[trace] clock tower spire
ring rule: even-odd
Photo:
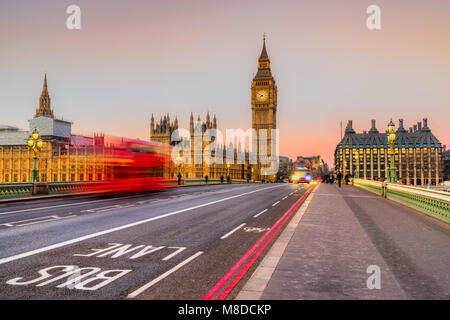
[[[270,60],[267,52],[266,43],[266,36],[264,33],[263,40],[263,45],[261,53],[258,60],[258,70],[252,81],[251,90],[252,129],[256,130],[257,138],[257,163],[253,168],[253,180],[268,180],[272,181],[277,178],[274,176],[261,176],[261,168],[269,166],[263,164],[261,161],[259,146],[266,144],[267,156],[271,156],[272,145],[271,136],[271,129],[276,129],[277,95],[277,88],[274,77],[271,72]],[[266,130],[266,136],[260,136],[262,130]]]

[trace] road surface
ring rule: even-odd
[[[46,200],[0,205],[0,299],[202,299],[209,293],[211,298],[217,298],[233,279],[223,278],[255,245],[261,237],[277,223],[294,204],[299,202],[309,186],[286,184],[245,184],[241,185],[218,185],[187,187],[145,194],[116,197],[81,197]],[[275,236],[268,246],[225,298],[233,299],[276,238]],[[210,294],[221,280],[223,287],[219,286],[217,293]],[[236,271],[240,270],[246,265],[242,263]]]

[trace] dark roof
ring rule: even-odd
[[[256,72],[255,78],[272,78],[272,75],[270,69],[258,69],[257,74]]]
[[[344,136],[338,145],[338,147],[350,147],[348,148],[357,147],[387,147],[388,145],[386,138],[386,132],[380,133],[376,130],[374,120],[372,123],[372,128],[369,132],[357,133],[353,130],[351,120],[350,120],[345,131],[345,135]],[[424,122],[425,126],[415,131],[406,131],[403,127],[403,125],[400,126],[396,133],[397,134],[395,142],[396,147],[441,147],[441,144],[437,138],[432,134],[430,129],[426,126],[426,122]]]
[[[269,59],[266,48],[265,38],[264,37],[263,48],[261,54],[259,58],[259,60],[263,60],[267,59],[267,60]]]

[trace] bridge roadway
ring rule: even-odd
[[[245,184],[241,185],[216,185],[179,188],[145,194],[110,197],[85,196],[81,197],[4,204],[0,204],[0,299],[201,299],[208,293],[215,299],[234,278],[222,278],[235,266],[235,271],[240,271],[245,264],[235,265],[245,255],[254,253],[255,245],[262,236],[281,219],[295,203],[299,204],[303,195],[310,187],[305,185],[279,184]],[[233,299],[276,239],[277,234],[244,276],[226,298]],[[216,293],[211,294],[212,287],[218,289]],[[216,286],[221,279],[223,286]]]

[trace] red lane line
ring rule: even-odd
[[[222,293],[216,300],[225,300],[226,298],[231,292],[241,279],[247,272],[270,242],[272,241],[275,236],[280,230],[282,227],[289,219],[295,211],[294,209],[277,228],[272,234],[260,248],[253,256],[236,277],[232,281],[226,289]],[[296,209],[304,202],[303,201],[295,208]],[[306,195],[310,193],[307,191]]]
[[[308,191],[299,198],[284,214],[250,249],[225,275],[201,300],[209,300],[213,298],[213,297],[225,284],[233,275],[245,261],[257,248],[264,240],[277,226],[289,213],[297,204],[301,203],[310,191]]]

